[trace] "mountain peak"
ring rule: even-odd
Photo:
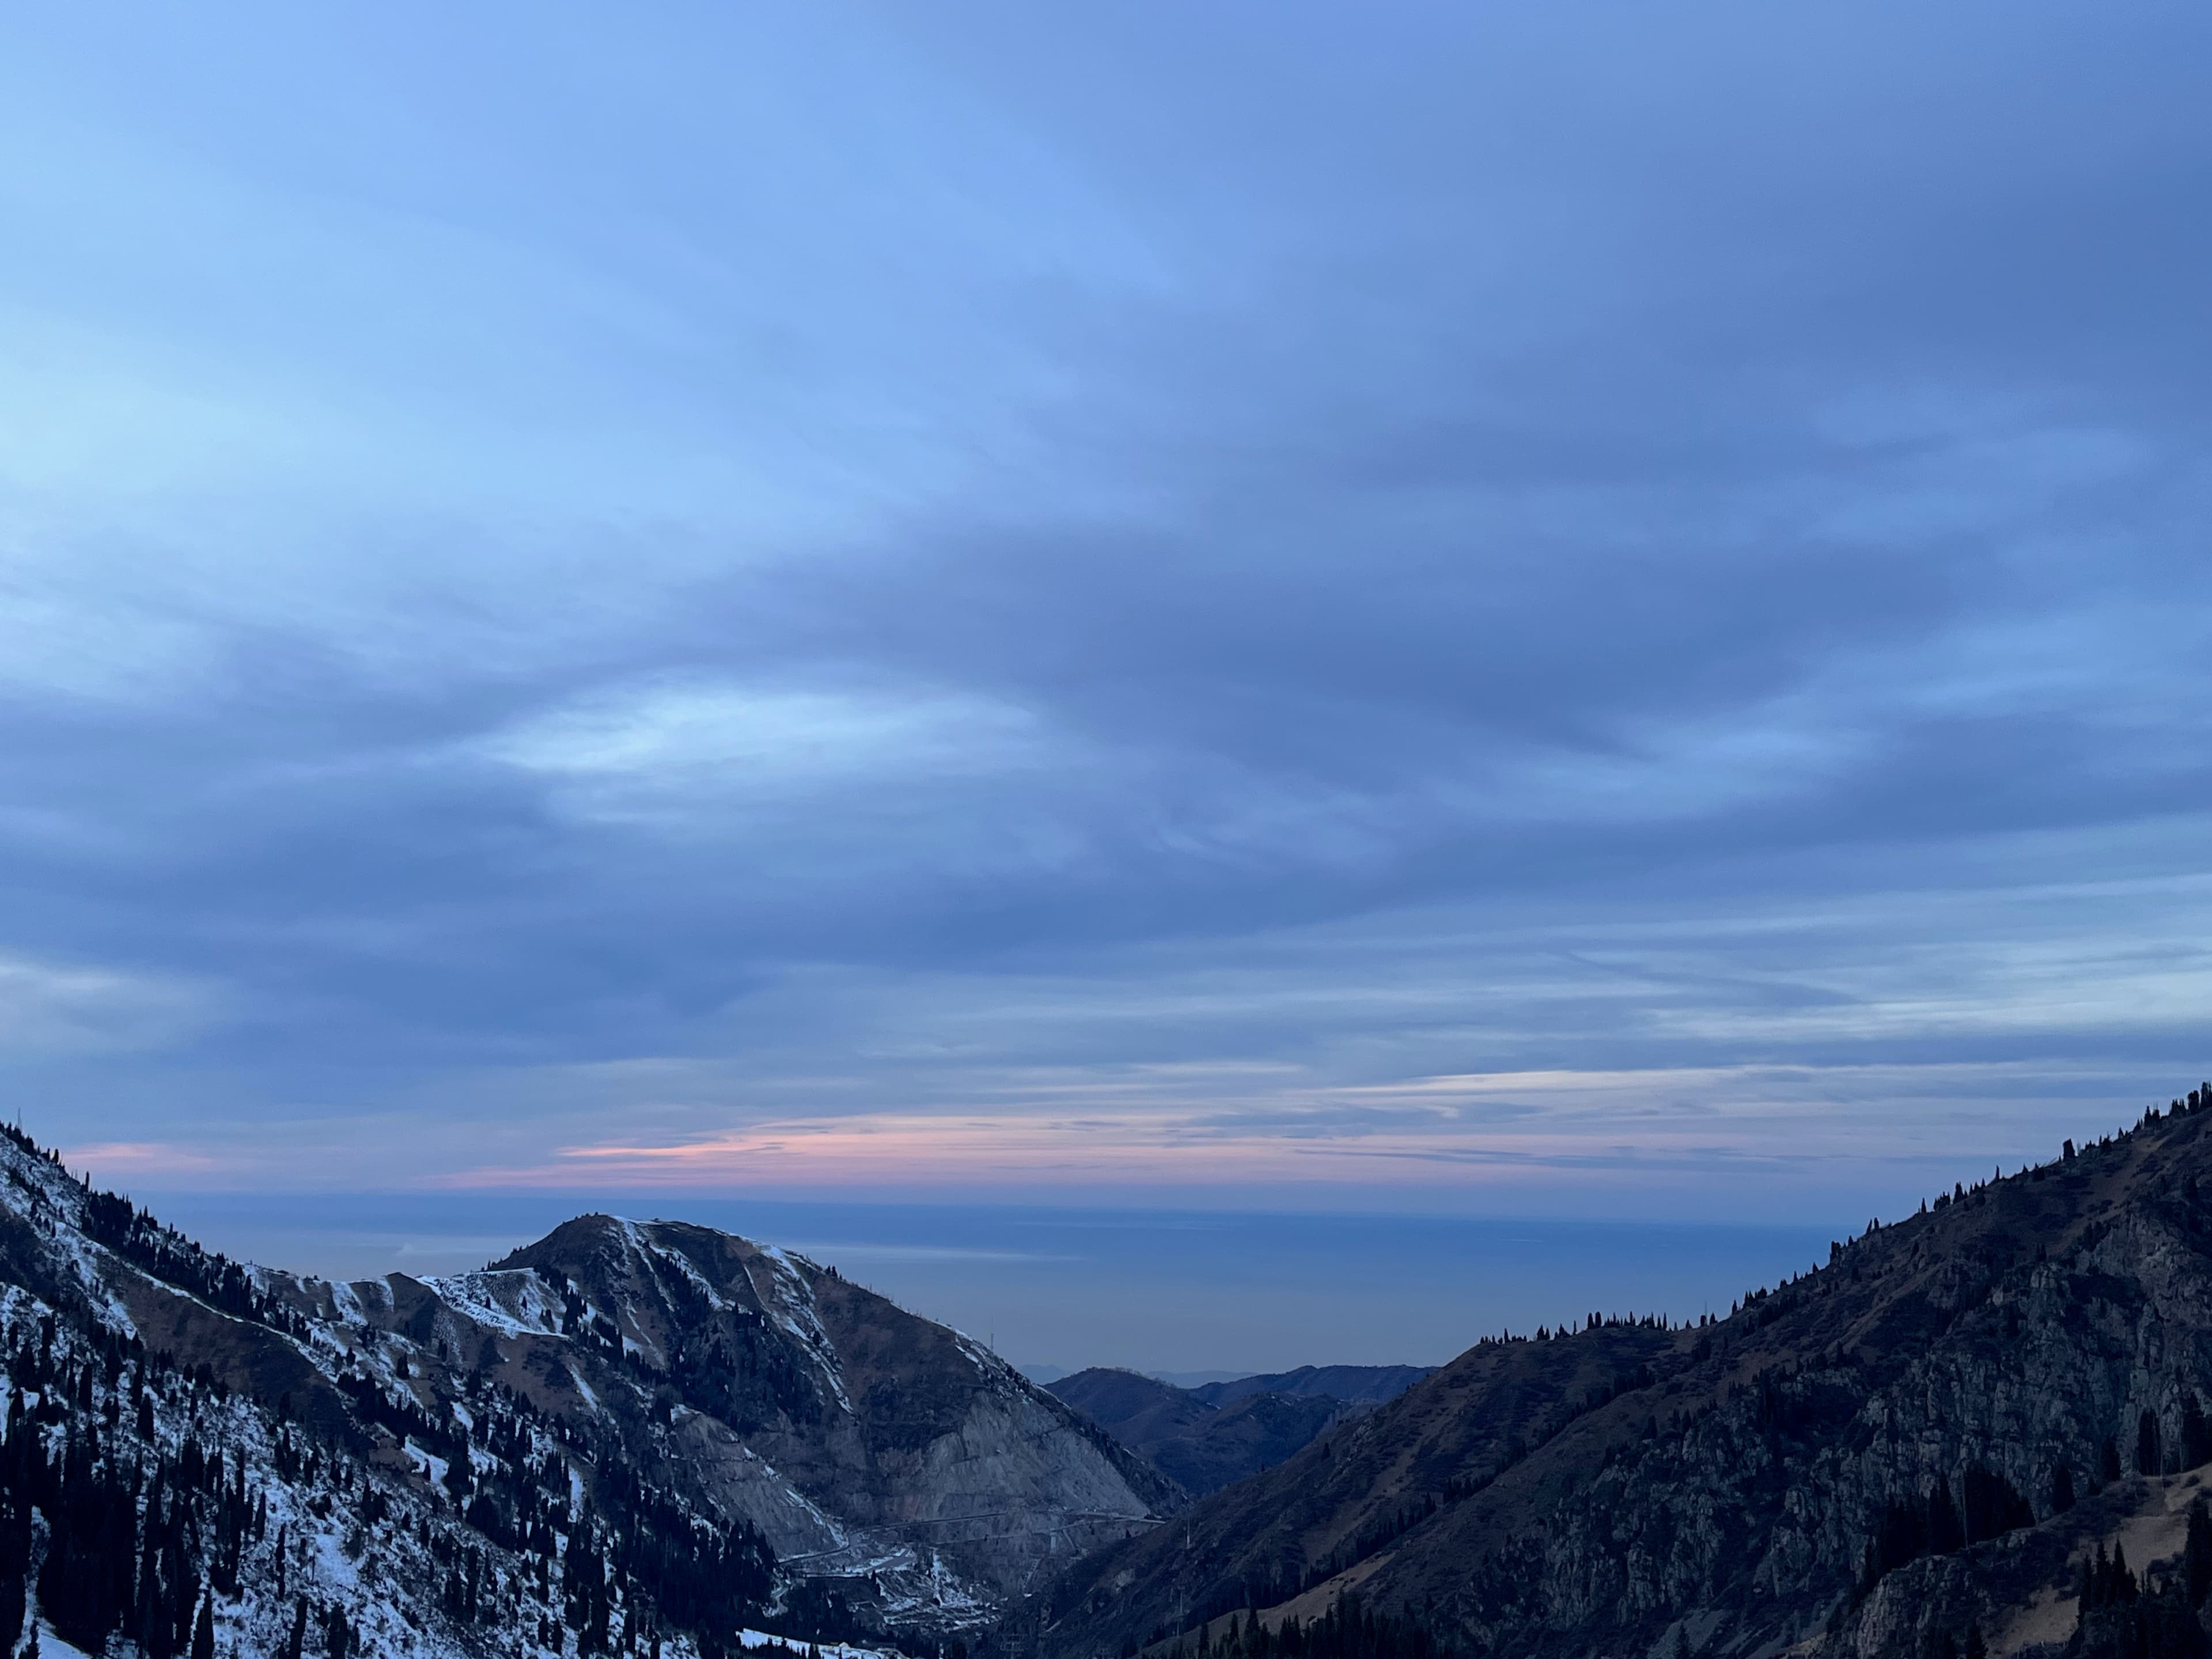
[[[475,1273],[337,1282],[229,1261],[68,1174],[52,1156],[13,1132],[0,1150],[0,1362],[15,1354],[15,1398],[35,1397],[41,1437],[140,1459],[180,1455],[161,1407],[134,1416],[134,1395],[153,1388],[203,1425],[219,1401],[222,1443],[250,1513],[298,1517],[240,1536],[223,1570],[240,1585],[223,1628],[250,1651],[283,1649],[286,1599],[305,1594],[364,1641],[390,1596],[438,1610],[420,1634],[458,1650],[532,1651],[562,1629],[581,1641],[664,1639],[705,1655],[748,1624],[820,1640],[873,1633],[912,1646],[988,1626],[1001,1606],[1071,1550],[1148,1525],[1180,1496],[1149,1468],[973,1342],[793,1254],[690,1223],[582,1215]],[[307,1534],[327,1522],[338,1529],[328,1553],[295,1559]],[[84,1635],[106,1614],[90,1603],[59,1620]],[[469,1574],[461,1589],[416,1558],[423,1552]],[[349,1534],[341,1516],[364,1505],[377,1522]],[[415,1644],[387,1632],[385,1652]]]

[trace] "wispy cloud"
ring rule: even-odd
[[[101,965],[0,955],[0,1054],[23,1060],[66,1054],[132,1052],[168,1048],[201,1034],[224,1013],[224,999],[216,987],[182,976],[152,974]]]
[[[1036,719],[1018,708],[966,695],[914,688],[865,691],[747,686],[711,682],[665,682],[616,689],[538,715],[485,741],[482,750],[501,763],[557,781],[560,800],[590,817],[669,823],[704,816],[726,823],[727,813],[764,806],[848,811],[856,795],[879,799],[915,789],[1042,767],[1054,757]]]
[[[438,1178],[447,1187],[776,1191],[983,1192],[1217,1192],[1240,1186],[1357,1207],[1389,1188],[1431,1207],[1571,1201],[1573,1192],[1636,1192],[1667,1212],[1679,1192],[1759,1178],[1808,1188],[1872,1179],[1905,1182],[1985,1153],[2039,1162],[2054,1155],[2060,1126],[2095,1127],[2082,1104],[2106,1074],[2045,1063],[2001,1066],[1758,1066],[1467,1074],[1330,1088],[1303,1081],[1213,1097],[1155,1076],[1108,1074],[1008,1084],[1051,1109],[924,1109],[785,1118],[666,1139],[620,1138],[564,1145],[540,1162],[466,1169]],[[1985,1103],[2003,1101],[2008,1121],[1994,1126]]]

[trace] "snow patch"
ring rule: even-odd
[[[403,1443],[403,1449],[410,1458],[415,1461],[418,1473],[422,1474],[435,1486],[443,1486],[449,1466],[448,1462],[418,1446],[410,1437]]]
[[[748,1629],[738,1632],[737,1639],[741,1647],[750,1650],[779,1644],[803,1650],[810,1648],[823,1659],[899,1659],[899,1656],[890,1650],[866,1649],[843,1644],[811,1644],[801,1638],[792,1638]]]
[[[38,1622],[39,1647],[42,1656],[52,1656],[53,1659],[90,1659],[82,1650],[59,1638],[44,1620],[40,1619]]]
[[[331,1285],[331,1299],[338,1316],[351,1324],[364,1326],[369,1322],[367,1312],[358,1295],[351,1285],[340,1281],[333,1281]]]
[[[561,1323],[546,1291],[535,1273],[521,1270],[484,1270],[464,1274],[434,1277],[422,1281],[444,1304],[477,1323],[511,1336],[558,1334]]]

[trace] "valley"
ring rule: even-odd
[[[229,1261],[81,1180],[17,1131],[0,1145],[0,1352],[9,1382],[0,1519],[0,1611],[89,1653],[119,1640],[144,1657],[475,1653],[721,1655],[779,1639],[923,1656],[1466,1656],[1888,1659],[2069,1653],[2196,1659],[2212,1576],[2212,1119],[2203,1088],[2136,1126],[1836,1242],[1827,1262],[1695,1322],[1606,1317],[1480,1340],[1446,1367],[1316,1367],[1188,1388],[1098,1368],[1037,1387],[975,1340],[904,1310],[805,1256],[690,1224],[585,1215],[474,1273],[338,1282]]]

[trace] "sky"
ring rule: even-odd
[[[1377,1217],[1833,1231],[2131,1119],[2212,1073],[2212,15],[2189,4],[1583,3],[723,4],[126,8],[94,3],[12,14],[0,67],[0,1086],[27,1127],[106,1182],[184,1206],[234,1243],[306,1197],[332,1218],[400,1194],[447,1240],[555,1203],[678,1214],[749,1202],[970,1212],[1316,1218],[1342,1240]],[[293,1238],[305,1266],[345,1256],[337,1221]]]

